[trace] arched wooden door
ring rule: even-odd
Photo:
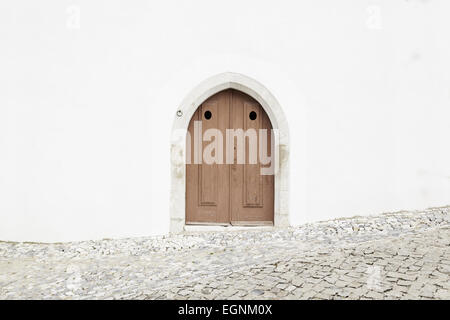
[[[267,150],[265,154],[271,155],[271,123],[266,113],[259,103],[248,95],[233,89],[218,92],[199,106],[190,121],[187,138],[187,146],[192,151],[187,153],[188,157],[186,167],[186,224],[253,225],[273,225],[274,213],[274,175],[261,175],[261,168],[270,166],[270,163],[261,164],[260,153],[260,139],[266,139]],[[217,140],[211,137],[211,141],[204,141],[204,133],[209,129],[217,129],[222,135],[223,148],[222,163],[206,164],[202,153],[213,142]],[[249,129],[255,129],[257,143],[249,137],[244,138],[245,144],[245,164],[238,161],[243,154],[238,154],[239,146],[238,137],[232,135],[229,141],[226,136],[231,132],[228,129],[237,134],[241,128],[244,133]],[[251,142],[257,149],[257,161],[250,163],[250,147]],[[259,129],[266,129],[268,134],[263,135]],[[217,149],[212,154],[216,156]]]

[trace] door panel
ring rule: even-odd
[[[192,163],[186,165],[186,223],[190,224],[195,223],[228,224],[230,219],[229,214],[229,168],[226,164],[195,164],[192,155]],[[225,130],[229,125],[229,117],[230,95],[226,92],[221,92],[206,100],[194,114],[190,122],[188,130],[191,138],[191,155],[197,150],[198,158],[203,160],[202,154],[205,147],[212,142],[208,141],[201,142],[203,134],[207,129],[219,129],[224,136]],[[195,135],[194,132],[194,121],[201,121],[202,129],[201,135],[197,137],[197,141],[202,147],[195,151],[194,144]],[[209,119],[205,116],[207,112],[211,113]]]
[[[197,152],[198,157],[202,159],[202,164],[186,164],[186,224],[273,224],[274,208],[273,202],[274,186],[274,180],[272,175],[261,175],[259,160],[259,129],[268,129],[267,142],[269,156],[271,152],[270,133],[271,125],[267,115],[257,101],[247,95],[235,90],[227,90],[218,93],[205,101],[194,114],[189,125],[191,153]],[[250,134],[245,138],[245,164],[238,164],[237,143],[237,137],[233,146],[228,145],[224,146],[223,164],[206,164],[202,156],[203,151],[212,141],[202,141],[203,133],[209,129],[218,129],[222,134],[224,144],[226,140],[226,129],[241,129],[245,131],[249,129],[254,129],[254,135]],[[200,121],[202,126],[201,136],[197,137],[199,144],[203,147],[195,149],[194,144],[194,121]],[[232,164],[226,164],[226,152],[231,153]],[[255,147],[250,149],[250,140]],[[251,150],[256,157],[251,157]]]
[[[235,91],[232,96],[231,119],[231,128],[236,129],[242,128],[245,131],[250,128],[256,130],[256,152],[258,156],[258,162],[255,164],[250,164],[250,146],[249,142],[251,138],[246,137],[245,152],[245,156],[246,164],[233,164],[231,172],[230,194],[231,200],[231,223],[236,225],[255,224],[273,224],[274,208],[273,202],[274,182],[272,175],[261,175],[261,166],[259,162],[259,129],[265,129],[270,130],[271,126],[267,115],[257,101],[245,94]],[[270,140],[267,142],[268,150],[270,156]],[[270,139],[269,133],[266,138]]]
[[[263,186],[263,180],[260,174],[260,165],[250,163],[250,153],[256,151],[251,151],[248,143],[245,148],[246,160],[247,165],[243,165],[243,207],[263,207],[263,200],[262,196]],[[261,111],[259,105],[256,103],[250,103],[244,100],[243,116],[242,114],[244,125],[244,132],[251,128],[257,132],[262,127],[261,122],[262,117],[260,113]],[[252,120],[249,115],[253,112],[257,119]],[[259,135],[255,134],[257,138],[255,143],[258,144]]]
[[[217,164],[212,164],[210,165],[199,165],[199,183],[198,185],[199,189],[199,206],[218,206],[218,182],[220,171]],[[202,122],[202,126],[203,132],[209,129],[219,128],[218,104],[219,104],[220,96],[219,99],[210,100],[205,102],[200,109],[200,119]],[[205,119],[204,114],[208,112],[212,113],[209,119]],[[202,149],[203,151],[207,145],[206,141],[202,143]]]

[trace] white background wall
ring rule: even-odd
[[[449,2],[445,0],[407,0],[203,1],[180,1],[58,0],[24,1],[2,0],[0,4],[0,240],[57,241],[154,235],[169,232],[169,136],[174,115],[180,102],[198,83],[215,74],[228,71],[242,73],[259,81],[273,93],[285,111],[290,125],[291,147],[290,211],[292,224],[346,216],[372,214],[402,209],[416,209],[450,204],[450,37]]]

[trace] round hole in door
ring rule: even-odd
[[[207,111],[205,111],[204,115],[205,119],[209,120],[210,118],[211,120],[212,114],[208,109]]]
[[[251,111],[249,115],[249,117],[251,120],[255,120],[257,117],[257,113],[255,111]]]

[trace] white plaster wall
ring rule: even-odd
[[[450,204],[450,21],[448,17],[450,2],[444,0],[238,1],[128,1],[121,0],[24,1],[2,0],[0,4],[0,240],[31,241],[61,241],[155,235],[167,233],[169,229],[170,148],[169,138],[174,114],[184,97],[197,85],[210,76],[224,72],[242,73],[260,82],[276,97],[287,117],[290,129],[290,221],[294,224],[346,216],[371,214],[402,209],[417,209]],[[72,18],[78,7],[80,11],[79,29]]]

